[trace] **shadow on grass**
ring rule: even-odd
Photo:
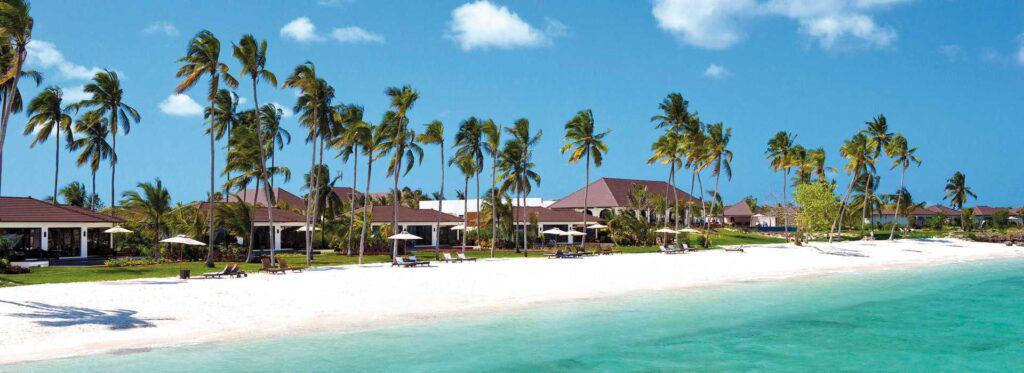
[[[0,302],[24,308],[27,312],[21,313],[11,313],[6,316],[33,319],[37,325],[52,327],[62,327],[82,325],[96,325],[105,326],[112,330],[117,330],[150,327],[156,326],[151,321],[169,319],[143,319],[136,317],[137,311],[121,309],[111,310],[105,310],[80,307],[55,305],[38,302],[27,302],[23,303],[0,300]]]

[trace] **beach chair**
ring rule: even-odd
[[[408,258],[409,262],[413,263],[413,266],[431,266],[430,262],[428,261],[419,261],[416,256],[410,255]]]
[[[443,257],[442,261],[445,262],[452,263],[457,262],[461,262],[462,260],[460,259],[456,259],[451,256],[451,253],[445,252],[444,254],[443,252]]]
[[[284,258],[278,258],[278,267],[285,271],[290,270],[294,272],[301,272],[306,268],[304,267],[292,267],[288,265]]]
[[[287,270],[281,268],[272,266],[269,258],[262,258],[261,261],[262,267],[259,271],[264,271],[273,274],[285,274]]]
[[[738,252],[742,253],[745,252],[743,248],[745,246],[741,245],[737,247],[728,247],[724,248],[724,251],[727,252]]]
[[[457,256],[460,261],[476,261],[477,259],[478,258],[474,258],[468,257],[463,253],[458,253]]]
[[[230,264],[226,265],[222,271],[216,272],[203,273],[203,278],[220,278],[226,275],[231,275],[234,269],[234,266]]]
[[[232,271],[231,276],[236,278],[247,277],[247,272],[246,272],[242,269],[241,265],[237,263],[233,263],[234,267]]]
[[[396,266],[403,267],[410,267],[415,266],[415,264],[410,262],[405,261],[404,258],[400,257],[401,256],[396,256],[393,261],[392,263],[392,267]]]
[[[664,246],[659,246],[659,252],[666,254],[675,254],[682,253],[679,251],[674,249],[674,247],[670,245],[668,249]]]
[[[682,245],[681,243],[681,248],[678,250],[681,252],[694,252],[697,250],[694,248],[692,248],[687,245],[689,244],[684,243]]]

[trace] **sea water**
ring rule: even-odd
[[[689,290],[645,293],[609,299],[572,302],[481,316],[443,315],[438,321],[353,333],[328,332],[298,337],[182,347],[81,357],[0,367],[10,371],[145,371],[392,371],[397,372],[576,371],[1024,371],[1024,260],[1004,260],[771,281],[747,282]],[[559,283],[551,287],[572,287],[573,283]]]

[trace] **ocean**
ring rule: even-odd
[[[1024,260],[1002,260],[772,281],[745,282],[690,290],[657,292],[550,305],[481,316],[444,315],[437,320],[405,326],[350,333],[327,332],[297,337],[146,350],[38,362],[0,367],[0,371],[37,372],[102,371],[106,372],[251,371],[525,372],[552,371],[1021,371],[1024,367]],[[550,286],[574,286],[569,282]]]

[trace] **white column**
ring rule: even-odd
[[[573,244],[574,242],[574,237],[576,237],[572,235],[568,235],[568,241],[566,241],[570,244]],[[573,230],[573,225],[569,224],[567,227],[568,230]]]
[[[281,250],[282,246],[281,245],[281,227],[277,227],[275,226],[270,228],[272,229],[274,236],[274,250]]]
[[[436,247],[438,246],[438,242],[440,226],[436,224],[432,226],[431,245]]]
[[[48,251],[48,228],[46,227],[42,227],[41,230],[41,238],[40,247],[42,251]]]
[[[81,252],[80,257],[88,257],[88,234],[87,236],[88,229],[84,227],[80,228],[81,235],[80,244]]]

